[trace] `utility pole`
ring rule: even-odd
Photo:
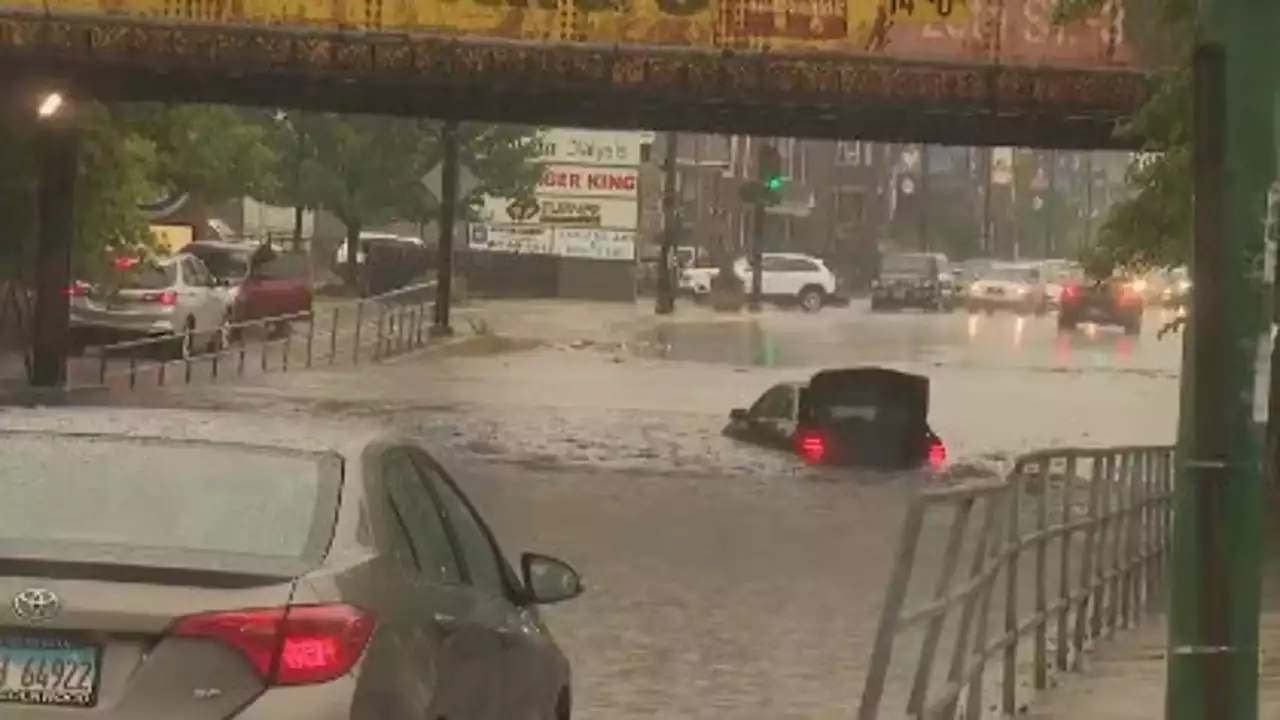
[[[72,282],[71,264],[75,233],[74,213],[76,180],[78,172],[78,143],[67,112],[45,115],[42,108],[39,126],[41,165],[37,200],[39,221],[36,278],[36,293],[32,331],[32,384],[38,387],[61,388],[66,382],[66,364],[70,346],[70,301],[68,290]]]
[[[1165,717],[1169,720],[1254,720],[1258,719],[1260,585],[1264,491],[1263,434],[1257,426],[1267,420],[1265,383],[1270,375],[1270,302],[1276,231],[1264,218],[1275,216],[1274,196],[1267,200],[1276,178],[1276,38],[1280,33],[1280,5],[1272,0],[1201,0],[1193,62],[1193,168],[1195,215],[1191,270],[1195,289],[1184,344],[1177,475],[1175,485]]]
[[[675,308],[673,280],[673,262],[677,233],[678,133],[668,132],[664,134],[665,152],[663,169],[664,173],[663,195],[661,200],[663,216],[663,234],[659,259],[659,273],[657,279],[657,294],[655,306],[655,314],[664,315],[673,313]]]
[[[1093,151],[1086,151],[1085,156],[1086,190],[1085,229],[1083,248],[1088,248],[1092,246],[1093,234],[1094,202],[1094,176]]]
[[[440,212],[438,222],[438,263],[436,293],[433,322],[430,333],[434,337],[453,335],[450,320],[456,215],[459,197],[460,153],[459,124],[457,120],[445,120],[441,130],[442,160],[440,190]]]
[[[918,234],[922,252],[928,252],[932,251],[929,224],[929,193],[930,179],[929,148],[925,143],[919,146],[919,186],[916,194],[918,210],[917,220],[918,224]]]
[[[753,212],[751,254],[751,288],[748,300],[748,311],[754,313],[761,312],[762,286],[762,259],[767,216],[767,208],[780,202],[780,192],[782,187],[781,160],[777,147],[761,138],[757,138],[757,157],[756,166],[757,180],[744,186],[744,196],[753,203]]]
[[[1048,169],[1047,173],[1048,187],[1044,196],[1045,240],[1045,257],[1056,257],[1056,243],[1055,224],[1058,214],[1055,210],[1056,198],[1056,182],[1058,158],[1057,151],[1051,149],[1048,154]]]
[[[992,180],[993,168],[993,155],[991,147],[982,147],[981,154],[982,192],[983,196],[982,215],[982,244],[984,252],[993,258],[995,255],[995,247],[992,220],[992,196],[993,184]]]

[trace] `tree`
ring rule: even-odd
[[[322,208],[334,214],[346,227],[346,283],[355,286],[360,232],[369,225],[401,218],[424,225],[437,218],[438,208],[421,181],[441,160],[440,122],[378,116],[319,113],[276,114],[270,122],[276,127],[268,136],[274,147],[276,185],[267,200],[295,207]],[[464,124],[460,130],[461,160],[481,181],[469,200],[473,203],[483,194],[518,196],[530,194],[541,170],[534,162],[536,132],[523,127]]]

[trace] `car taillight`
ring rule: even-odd
[[[946,463],[947,455],[945,444],[939,438],[933,438],[930,443],[927,450],[927,461],[930,467],[937,469],[941,467]]]
[[[201,614],[181,618],[172,627],[169,634],[176,637],[211,639],[222,642],[240,652],[267,685],[288,686],[322,684],[349,672],[362,655],[373,631],[374,620],[356,606],[340,605],[304,605],[281,608],[252,609]]]
[[[1074,285],[1067,285],[1062,288],[1061,297],[1064,300],[1071,299],[1078,295],[1079,291],[1078,287]]]
[[[797,451],[806,462],[816,464],[822,462],[827,453],[827,441],[823,433],[815,430],[805,429],[797,432],[796,443]]]
[[[78,281],[67,287],[66,292],[67,297],[82,297],[86,295],[88,290],[87,284]]]
[[[154,302],[164,306],[175,306],[177,299],[177,295],[175,291],[171,290],[167,290],[159,293],[150,293],[143,295],[143,300],[147,302]]]

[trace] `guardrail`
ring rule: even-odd
[[[905,701],[905,717],[977,720],[984,711],[984,694],[989,688],[999,693],[999,713],[1009,718],[1019,712],[1019,688],[1046,689],[1053,671],[1077,671],[1094,640],[1134,626],[1160,607],[1171,528],[1174,459],[1171,447],[1132,447],[1094,450],[1073,449],[1036,452],[1019,458],[1004,482],[922,491],[908,509],[859,708],[858,720],[877,720],[885,703]],[[938,572],[925,601],[911,603],[913,566],[924,553],[933,553]],[[910,633],[920,642],[918,660],[898,677],[891,674],[894,647]],[[953,513],[949,524],[936,522],[938,511]],[[968,566],[968,577],[956,584],[958,568]],[[988,637],[993,624],[1004,628],[994,640]],[[992,663],[999,663],[999,673],[987,672]],[[999,581],[1003,580],[1003,598],[997,598]],[[948,619],[955,614],[957,622],[948,629]],[[981,524],[970,522],[980,510]]]
[[[148,387],[162,387],[179,381],[184,384],[241,376],[254,371],[263,373],[351,362],[374,361],[422,347],[428,339],[434,305],[435,282],[429,282],[317,310],[224,325],[216,331],[199,337],[188,334],[143,339],[101,346],[77,363],[79,373],[70,373],[70,387],[124,387],[131,390]],[[190,352],[195,347],[209,347],[205,352]]]

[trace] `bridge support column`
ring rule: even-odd
[[[67,290],[72,281],[71,268],[75,231],[75,188],[78,169],[78,142],[73,130],[65,124],[54,119],[41,126],[41,156],[38,198],[38,218],[39,226],[36,275],[36,292],[32,332],[32,384],[38,387],[63,387],[66,379],[66,363],[70,347],[69,319],[70,301]]]
[[[1276,74],[1280,59],[1273,47],[1280,32],[1280,7],[1272,0],[1202,0],[1194,58],[1193,169],[1195,193],[1195,223],[1191,269],[1196,291],[1184,344],[1183,391],[1181,400],[1178,471],[1176,481],[1165,717],[1171,720],[1257,720],[1259,711],[1259,627],[1264,490],[1263,427],[1266,421],[1271,340],[1271,286],[1273,281],[1276,234]]]

